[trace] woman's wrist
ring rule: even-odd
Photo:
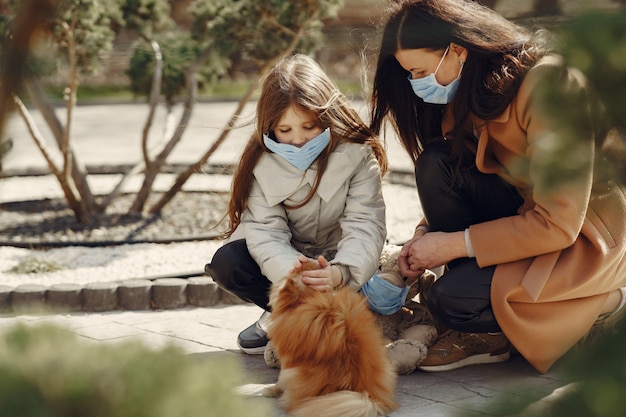
[[[426,233],[430,232],[430,228],[426,225],[422,224],[419,224],[415,229],[413,237],[414,238],[420,237],[426,234]]]

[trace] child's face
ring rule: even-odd
[[[291,144],[297,147],[303,146],[304,144],[318,135],[323,131],[322,127],[318,125],[314,116],[311,112],[305,112],[294,106],[290,106],[285,111],[280,118],[274,130],[275,137],[279,143]]]

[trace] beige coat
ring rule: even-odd
[[[497,119],[486,125],[478,119],[473,120],[479,139],[477,146],[476,165],[484,173],[497,173],[519,188],[525,202],[518,215],[470,226],[469,233],[479,266],[497,265],[491,289],[492,304],[498,322],[506,335],[523,356],[540,372],[545,372],[582,337],[589,331],[610,291],[626,285],[626,202],[623,191],[612,182],[598,182],[591,167],[594,156],[594,134],[581,130],[576,155],[590,167],[582,177],[563,185],[558,189],[549,189],[541,185],[539,179],[543,172],[543,149],[550,149],[556,129],[533,100],[537,95],[537,83],[548,73],[557,69],[558,59],[547,56],[527,74],[515,99]],[[570,91],[584,91],[584,79],[577,72],[569,70],[562,80]],[[443,126],[449,126],[450,120],[445,120]]]
[[[276,154],[264,153],[254,170],[254,177],[247,208],[243,214],[241,228],[249,250],[252,256],[260,266],[263,274],[273,282],[285,277],[300,253],[310,257],[323,255],[341,268],[345,284],[357,290],[372,276],[378,267],[380,254],[386,237],[385,208],[382,192],[380,168],[368,145],[340,143],[330,157],[318,189],[310,202],[298,209],[286,209],[284,203],[292,206],[304,200],[316,178],[316,163],[304,172],[294,167]]]

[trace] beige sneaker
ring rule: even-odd
[[[427,372],[436,372],[452,370],[466,366],[492,363],[505,362],[510,358],[510,345],[508,340],[503,333],[468,333],[451,330],[448,330],[439,337],[428,349],[428,353],[426,358],[417,368]]]
[[[592,345],[608,334],[616,331],[617,323],[626,318],[626,286],[619,289],[621,296],[621,300],[616,309],[612,312],[601,315],[595,322],[587,334],[583,337],[579,343],[580,347],[586,348]]]

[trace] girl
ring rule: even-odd
[[[425,218],[418,222],[413,239],[404,245],[399,261],[402,273],[408,277],[445,264],[446,270],[424,298],[431,312],[447,330],[431,347],[420,369],[427,371],[444,371],[467,365],[504,361],[510,357],[509,340],[530,363],[543,373],[595,325],[603,325],[624,315],[626,272],[626,201],[621,188],[601,173],[598,154],[608,130],[592,118],[587,97],[585,81],[577,71],[565,68],[532,34],[476,2],[457,0],[405,0],[393,4],[384,30],[373,87],[371,127],[377,133],[388,118],[415,164],[416,181]],[[578,176],[560,176],[558,182],[548,186],[544,179],[556,170],[551,151],[564,130],[574,138],[574,151],[562,154],[557,159],[572,157],[565,165],[579,167]],[[547,85],[559,88],[578,117],[568,125],[543,109],[540,97]]]
[[[278,63],[264,80],[257,108],[257,125],[245,148],[234,177],[228,213],[229,225],[227,232],[228,242],[215,253],[207,270],[219,286],[242,299],[254,303],[266,311],[258,321],[243,331],[238,338],[239,347],[246,353],[263,353],[268,338],[264,329],[269,316],[268,295],[271,285],[313,258],[320,263],[321,269],[303,272],[303,283],[321,291],[329,291],[339,286],[348,286],[357,291],[371,278],[378,266],[380,254],[386,237],[385,210],[382,194],[381,177],[387,171],[387,161],[383,147],[351,106],[348,100],[314,61],[305,55],[294,55]]]

